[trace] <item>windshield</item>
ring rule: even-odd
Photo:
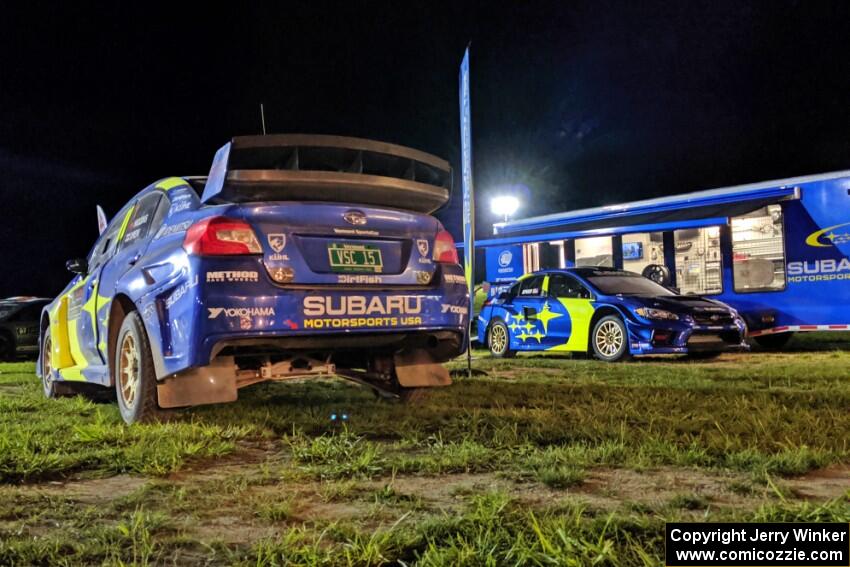
[[[587,278],[589,282],[603,293],[610,295],[643,295],[654,296],[675,295],[673,292],[647,278],[637,275],[612,274],[610,275],[594,275]]]

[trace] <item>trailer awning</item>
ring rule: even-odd
[[[548,238],[553,233],[581,233],[588,231],[604,234],[668,230],[676,228],[684,228],[683,223],[697,223],[707,219],[716,224],[717,218],[722,220],[724,225],[729,217],[741,215],[780,201],[799,198],[801,184],[824,180],[850,176],[850,172],[841,172],[702,191],[667,197],[560,213],[494,224],[495,235],[502,238],[544,235]],[[707,224],[690,224],[690,228]]]

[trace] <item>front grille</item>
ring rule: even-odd
[[[726,331],[719,333],[704,333],[697,332],[692,334],[689,338],[687,344],[688,348],[709,348],[726,345],[738,345],[742,340],[739,331]]]
[[[734,323],[734,318],[728,311],[722,310],[724,311],[695,311],[693,317],[696,324],[701,325],[729,325]]]

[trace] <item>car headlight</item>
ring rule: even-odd
[[[635,309],[635,312],[642,317],[649,319],[674,320],[678,320],[679,316],[669,311],[652,308],[642,307]]]

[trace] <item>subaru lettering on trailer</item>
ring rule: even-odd
[[[239,389],[262,381],[336,375],[373,389],[384,397],[406,399],[420,396],[425,389],[452,383],[442,363],[466,351],[469,301],[452,235],[430,214],[449,200],[452,178],[449,163],[417,150],[360,139],[329,136],[283,135],[235,138],[217,152],[208,177],[164,178],[141,191],[109,221],[88,256],[67,262],[75,275],[64,291],[44,308],[36,327],[40,352],[38,368],[48,398],[74,393],[83,384],[115,389],[122,417],[129,423],[156,419],[160,409],[236,401]]]

